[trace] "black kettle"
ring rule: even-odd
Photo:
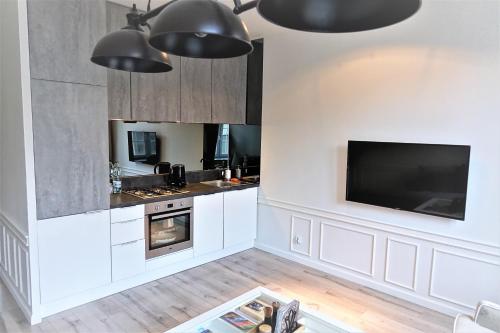
[[[186,184],[185,166],[182,164],[177,164],[172,166],[172,173],[170,174],[169,181],[170,185],[176,187],[184,187]]]
[[[156,164],[154,168],[154,173],[157,174],[170,174],[171,172],[171,163],[167,162],[160,162]]]

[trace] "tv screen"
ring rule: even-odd
[[[158,146],[159,143],[156,136],[156,132],[148,132],[128,131],[128,140],[129,156],[129,160],[135,162],[141,162],[149,164],[155,164],[159,161]]]
[[[427,144],[349,141],[348,148],[347,185],[346,200],[407,211],[460,220],[464,220],[465,213],[470,151],[470,146]]]

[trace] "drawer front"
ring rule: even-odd
[[[145,243],[144,238],[140,240],[123,244],[112,246],[112,280],[117,281],[140,274],[145,272]]]
[[[111,224],[111,245],[116,245],[138,240],[145,238],[144,229],[144,218],[134,220],[115,223]]]
[[[111,223],[133,220],[141,218],[144,218],[145,213],[144,209],[145,209],[144,205],[138,205],[136,206],[129,207],[123,208],[116,208],[111,210]]]

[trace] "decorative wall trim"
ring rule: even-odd
[[[0,224],[3,224],[5,227],[10,229],[11,233],[15,235],[16,237],[23,245],[28,246],[28,235],[15,224],[10,221],[1,211],[0,213]]]
[[[386,248],[385,267],[384,274],[384,281],[400,287],[408,289],[412,291],[416,291],[417,280],[418,272],[418,268],[419,252],[420,248],[418,244],[413,243],[394,238],[389,236],[387,237]],[[415,247],[415,256],[413,266],[413,274],[412,285],[406,285],[392,280],[388,278],[389,273],[390,257],[390,253],[391,243],[398,243],[407,245]]]
[[[259,230],[256,247],[263,250],[320,270],[325,272],[369,287],[452,316],[461,313],[472,314],[476,303],[483,299],[498,301],[498,287],[493,281],[500,280],[500,270],[495,269],[500,265],[500,251],[493,247],[419,232],[339,215],[333,213],[328,214],[298,207],[261,201],[259,205]],[[289,220],[293,216],[299,216],[319,223],[319,228],[313,227],[313,250],[311,256],[300,255],[290,250],[291,225]],[[336,235],[334,230],[324,229],[327,225],[370,236],[375,241],[369,245],[369,238],[350,233],[345,235],[350,242],[360,242],[359,252],[351,256],[338,252],[345,244],[329,248],[324,235],[327,231],[332,232],[332,237]],[[456,285],[471,283],[470,275],[457,275],[454,271],[449,271],[448,267],[456,267],[460,269],[462,264],[464,271],[471,267],[477,268],[474,274],[487,277],[487,284],[464,288],[451,286],[446,284],[447,279],[454,279]],[[436,251],[446,252],[482,262],[483,265],[474,266],[474,262],[461,261],[448,256],[435,258]],[[400,247],[407,252],[408,263],[404,256],[396,258],[395,251]],[[367,265],[371,255],[371,270]],[[392,267],[391,264],[391,246],[398,248],[392,249]],[[412,247],[407,248],[400,244],[405,244]],[[494,264],[494,268],[485,264]],[[404,263],[403,267],[397,263]]]
[[[313,216],[322,217],[360,226],[366,228],[389,232],[399,235],[437,243],[444,245],[451,245],[455,247],[495,256],[500,256],[500,245],[481,242],[454,237],[446,236],[439,234],[402,226],[398,226],[385,222],[373,219],[332,211],[312,207],[308,207],[294,203],[267,198],[259,196],[258,204],[279,208]]]
[[[313,220],[309,218],[304,217],[295,215],[291,215],[291,224],[290,245],[290,250],[297,253],[311,257],[312,253],[312,248],[313,238],[312,240],[313,232]],[[308,252],[304,252],[294,249],[294,231],[295,219],[301,219],[309,222],[309,243]]]
[[[9,290],[18,305],[28,320],[31,318],[31,281],[29,259],[29,253],[26,236],[20,235],[21,231],[13,226],[15,225],[9,221],[2,215],[0,215],[0,243],[1,247],[0,252],[2,254],[0,258],[0,278]]]
[[[432,257],[431,272],[429,288],[429,296],[464,307],[475,311],[477,304],[467,304],[458,300],[447,297],[439,294],[435,291],[434,286],[435,279],[436,261],[436,256],[440,253],[463,258],[475,261],[489,265],[500,267],[500,263],[471,256],[463,254],[453,253],[453,252],[437,248],[434,248],[432,252]],[[462,272],[465,274],[481,274],[481,272]],[[472,286],[465,286],[464,287],[469,288]],[[454,273],[459,273],[458,271]]]
[[[352,271],[366,275],[374,278],[375,270],[375,256],[376,238],[375,234],[362,231],[348,227],[338,225],[334,223],[321,221],[320,226],[320,247],[319,260],[341,267],[348,269]],[[352,232],[366,235],[371,237],[372,239],[371,255],[370,270],[368,271],[359,270],[359,269],[333,261],[326,259],[323,254],[324,245],[323,240],[324,230],[324,226],[329,226],[335,228],[346,230]]]

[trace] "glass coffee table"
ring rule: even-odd
[[[262,287],[258,287],[209,311],[202,314],[166,332],[167,333],[200,333],[204,332],[221,333],[238,333],[255,332],[257,329],[246,331],[238,328],[220,318],[230,312],[234,312],[254,322],[258,321],[251,316],[239,310],[241,307],[255,300],[257,300],[263,303],[270,304],[274,301],[278,301],[282,305],[287,304],[292,301],[275,292]],[[298,322],[304,326],[304,329],[299,332],[303,333],[362,333],[361,330],[326,316],[301,304],[298,318]]]

